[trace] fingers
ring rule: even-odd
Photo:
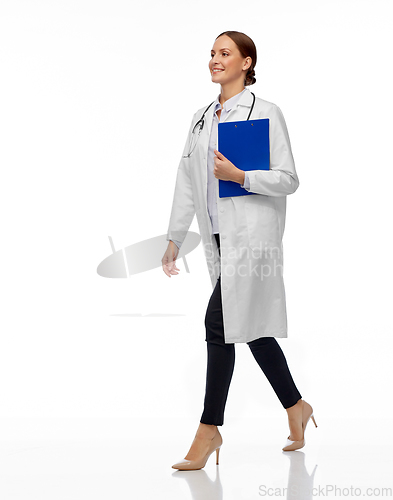
[[[165,274],[169,277],[171,277],[170,271],[167,264],[163,265],[163,270]]]
[[[165,265],[164,264],[163,269],[165,273],[168,277],[171,277],[171,275],[175,275],[180,274],[176,271],[180,271],[180,270],[176,268],[176,270],[173,268],[169,267],[169,265]]]
[[[173,242],[169,241],[167,250],[164,255],[162,259],[162,267],[165,274],[169,277],[173,275],[177,275],[180,270],[176,265],[176,259],[178,255],[177,247]],[[173,248],[176,247],[176,251],[175,248]]]
[[[177,275],[180,270],[180,268],[179,270],[174,262],[173,265],[169,268],[169,272],[170,270],[171,274],[175,274]]]
[[[163,264],[163,270],[165,274],[169,277],[171,277],[171,275],[175,275],[179,274],[180,269],[176,266],[175,261],[171,261],[173,262]]]

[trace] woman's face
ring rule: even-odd
[[[228,35],[223,35],[216,39],[216,40],[211,51],[211,58],[209,62],[209,69],[211,74],[212,82],[221,84],[221,85],[239,80],[243,82],[248,69],[251,64],[251,57],[243,58],[241,55],[234,41]]]

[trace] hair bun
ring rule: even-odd
[[[254,69],[250,71],[249,71],[246,76],[245,83],[246,86],[251,85],[253,85],[256,81],[255,75],[255,71]]]

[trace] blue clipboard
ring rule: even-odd
[[[218,124],[218,145],[217,149],[238,168],[244,171],[255,170],[270,170],[270,164],[269,123],[269,118],[262,119],[224,122]],[[239,183],[219,179],[219,198],[256,194],[241,187]]]

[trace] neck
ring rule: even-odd
[[[245,88],[242,82],[240,85],[239,82],[232,82],[224,85],[221,85],[220,102],[221,106],[229,99],[243,91]]]

